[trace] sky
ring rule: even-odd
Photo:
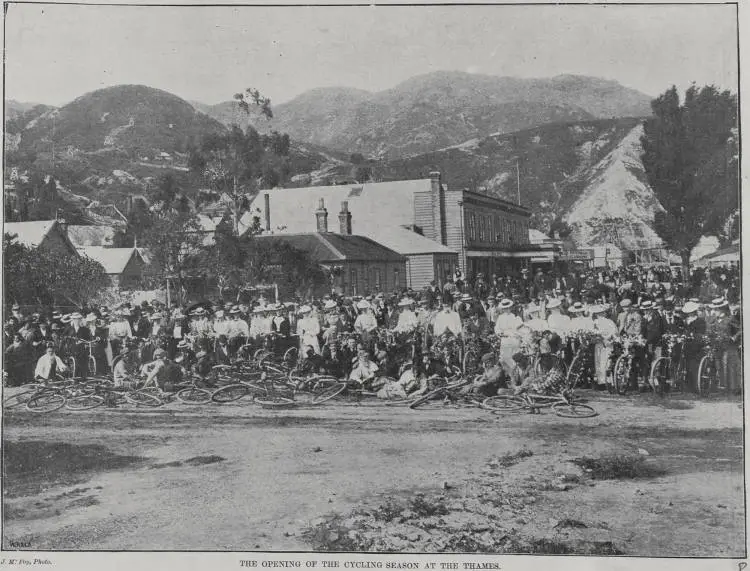
[[[194,7],[101,6],[11,4],[6,15],[6,98],[60,106],[89,91],[118,84],[143,84],[168,91],[189,100],[215,104],[248,87],[256,87],[278,105],[314,87],[343,86],[378,91],[393,87],[408,78],[438,70],[454,70],[502,76],[549,77],[561,74],[579,74],[613,79],[653,97],[674,84],[683,91],[692,81],[737,91],[737,18],[732,5],[614,6],[512,6]]]

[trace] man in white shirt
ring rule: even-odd
[[[413,310],[414,302],[411,298],[404,298],[399,302],[398,307],[403,308],[398,318],[398,322],[394,330],[395,332],[405,334],[411,333],[418,325],[417,317]]]
[[[378,371],[378,366],[373,362],[370,359],[369,353],[365,350],[360,350],[358,353],[358,362],[351,372],[349,378],[350,380],[363,384],[374,379]]]
[[[445,298],[441,305],[441,310],[435,316],[433,322],[433,334],[435,338],[439,338],[444,334],[448,332],[452,333],[457,337],[462,336],[463,330],[461,320],[459,314],[451,308],[451,304]]]
[[[316,354],[320,355],[321,351],[318,336],[320,332],[320,323],[317,317],[311,315],[312,309],[309,305],[305,305],[300,308],[299,312],[301,316],[297,323],[297,332],[300,342],[300,350],[307,345],[312,347]]]
[[[369,346],[370,337],[377,328],[377,320],[373,312],[371,304],[365,300],[361,300],[357,302],[356,307],[360,312],[355,321],[354,326],[354,330],[361,336],[363,343],[367,346]]]

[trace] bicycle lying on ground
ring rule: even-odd
[[[599,415],[593,408],[575,397],[572,391],[564,390],[556,395],[545,395],[530,393],[525,393],[514,395],[499,395],[487,398],[482,403],[482,407],[495,413],[514,413],[525,411],[538,414],[544,408],[551,408],[557,416],[569,418],[587,418]]]

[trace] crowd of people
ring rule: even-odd
[[[477,275],[467,279],[459,269],[442,284],[434,283],[420,291],[374,292],[364,296],[327,295],[318,300],[272,301],[260,298],[245,303],[206,301],[189,306],[167,307],[161,300],[108,307],[85,307],[67,314],[53,308],[34,308],[26,314],[18,304],[13,305],[4,329],[6,383],[16,386],[36,378],[48,379],[65,370],[67,357],[74,356],[77,378],[89,377],[89,355],[93,356],[98,374],[112,373],[116,384],[128,382],[144,364],[147,379],[158,379],[160,386],[175,383],[187,370],[203,376],[215,365],[247,359],[262,347],[275,356],[292,355],[299,374],[325,374],[363,384],[382,394],[414,394],[428,390],[430,378],[448,376],[462,367],[462,356],[469,352],[477,357],[476,378],[466,389],[489,397],[503,389],[525,387],[549,391],[558,390],[579,347],[586,345],[586,364],[580,382],[600,389],[612,384],[613,359],[632,340],[635,370],[630,380],[635,390],[644,385],[653,360],[665,352],[665,340],[681,336],[687,365],[687,386],[695,389],[698,364],[708,336],[711,341],[724,387],[730,390],[740,390],[741,315],[738,304],[740,271],[737,265],[709,270],[695,270],[684,280],[677,269],[632,267],[617,270],[561,272],[523,270],[513,276]]]

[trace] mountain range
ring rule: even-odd
[[[206,134],[222,132],[231,124],[251,124],[261,131],[277,130],[291,134],[292,143],[287,186],[348,182],[369,175],[375,180],[421,178],[438,169],[449,187],[463,187],[515,201],[520,193],[522,203],[533,209],[532,225],[545,231],[554,219],[566,219],[581,242],[604,239],[599,229],[605,221],[622,216],[632,221],[632,240],[652,238],[653,214],[661,208],[643,179],[638,147],[640,123],[649,112],[649,97],[611,81],[581,76],[562,76],[546,79],[524,79],[484,76],[455,72],[440,72],[416,77],[379,94],[347,88],[318,88],[274,108],[273,120],[240,114],[232,101],[211,106],[187,101],[165,91],[137,85],[116,86],[89,93],[60,108],[6,101],[7,164],[54,169],[66,196],[74,196],[78,207],[87,200],[124,205],[128,195],[152,193],[155,178],[170,171],[184,187],[197,184],[187,175],[186,151]],[[628,196],[628,200],[608,200],[609,196]],[[634,200],[640,207],[627,208]]]
[[[274,107],[274,118],[269,121],[256,114],[247,117],[236,113],[236,105],[229,101],[210,106],[199,105],[201,110],[225,124],[250,123],[261,131],[274,129],[302,142],[313,143],[344,152],[357,152],[375,158],[394,158],[433,151],[479,137],[512,132],[554,122],[566,122],[618,117],[642,117],[650,114],[650,97],[612,81],[592,77],[565,75],[544,79],[527,79],[472,74],[461,72],[435,72],[414,77],[388,90],[372,93],[356,89],[335,87],[310,90],[290,101]]]

